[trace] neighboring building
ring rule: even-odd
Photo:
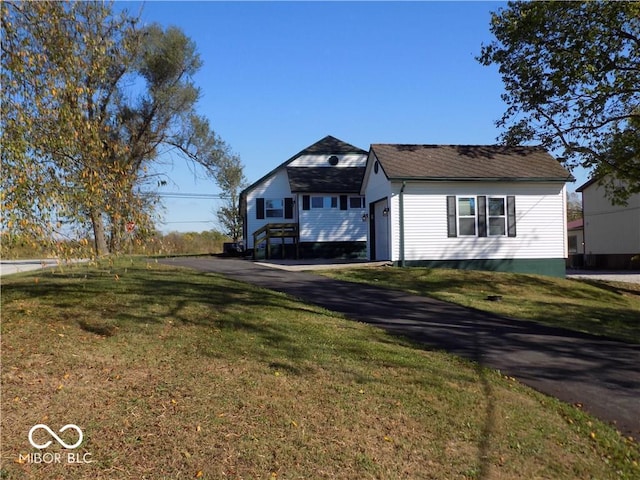
[[[583,219],[577,219],[567,223],[568,247],[568,259],[567,266],[570,268],[577,268],[583,266],[584,249],[584,236]]]
[[[421,145],[373,144],[370,149],[361,193],[366,199],[369,229],[368,240],[368,258],[372,260],[389,260],[398,265],[413,265],[508,271],[564,276],[567,255],[566,184],[573,177],[555,159],[543,150],[531,147]]]
[[[365,211],[364,198],[359,194],[368,152],[331,136],[327,136],[293,156],[244,190],[240,196],[240,208],[244,221],[244,235],[246,248],[254,251],[256,257],[299,256],[305,258],[319,257],[336,258],[364,258],[366,254],[367,225],[362,218]]]
[[[591,179],[575,191],[582,193],[583,209],[585,267],[608,269],[640,269],[640,194],[631,195],[626,206],[613,205],[606,197],[604,186],[599,185],[598,179]]]

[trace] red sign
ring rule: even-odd
[[[135,227],[136,226],[134,222],[130,221],[131,222],[127,222],[125,227],[127,232],[130,233],[134,231]]]

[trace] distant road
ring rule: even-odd
[[[61,261],[57,259],[30,259],[28,260],[0,260],[0,277],[10,275],[15,273],[31,271],[46,268],[54,267],[60,264]],[[75,263],[88,261],[85,259],[77,259],[79,260],[64,261],[63,263]]]

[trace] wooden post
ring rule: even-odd
[[[253,238],[253,260],[257,260],[257,236],[255,232],[254,231]]]
[[[270,232],[271,231],[267,230],[266,240],[265,259],[267,260],[271,258],[271,247],[270,236]]]

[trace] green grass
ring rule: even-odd
[[[288,297],[211,274],[167,267],[139,260],[112,265],[84,266],[12,276],[2,280],[2,463],[0,478],[156,479],[171,478],[300,479],[304,478],[389,479],[639,478],[640,451],[636,443],[577,409],[535,392],[498,373],[441,352],[423,350],[376,329],[296,301]],[[18,456],[37,451],[28,444],[27,433],[36,423],[45,423],[55,430],[71,422],[81,427],[86,438],[76,453],[91,453],[92,464],[29,464]],[[46,451],[62,452],[56,443]]]
[[[619,339],[640,344],[640,285],[628,283],[556,278],[544,276],[481,271],[441,269],[412,268],[368,267],[321,271],[323,275],[347,281],[358,282],[405,291],[416,295],[427,296],[457,304],[513,318],[532,320],[549,325],[559,326],[575,330]],[[487,301],[488,295],[501,295],[502,301]]]

